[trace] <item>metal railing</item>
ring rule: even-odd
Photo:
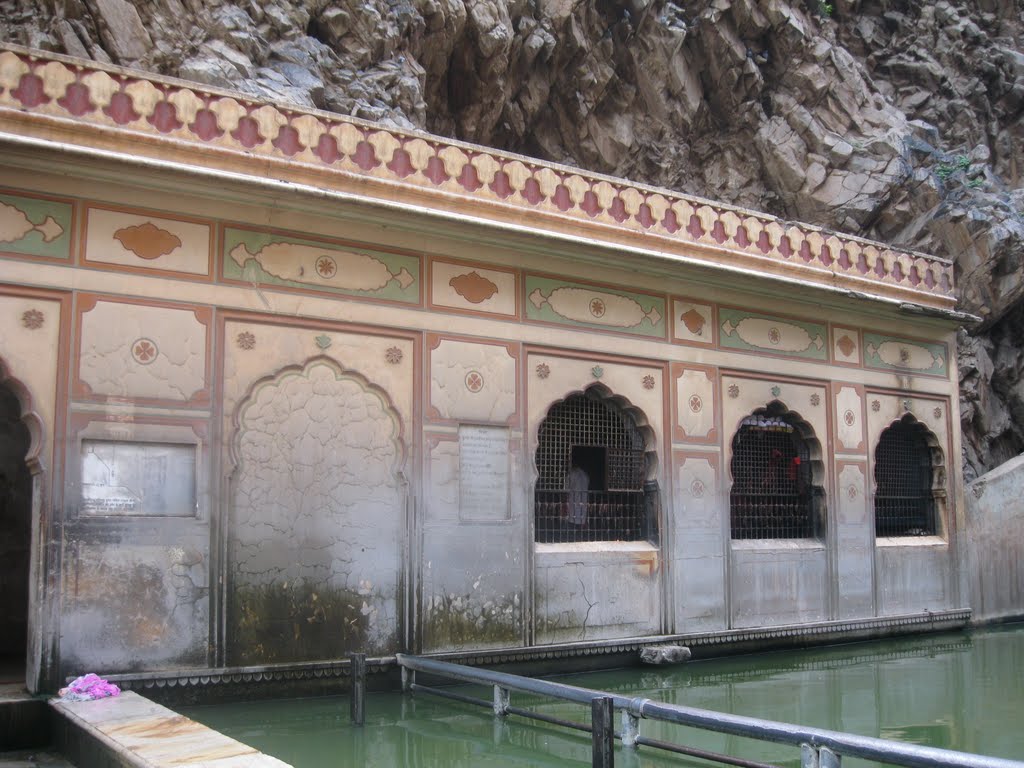
[[[801,768],[840,768],[842,757],[861,758],[908,768],[1024,768],[1023,762],[748,717],[659,702],[641,697],[632,698],[546,680],[526,677],[398,653],[397,661],[402,670],[403,691],[427,693],[465,703],[491,708],[496,716],[516,715],[578,730],[591,732],[594,751],[594,766],[612,766],[611,738],[619,738],[626,747],[646,746],[745,768],[772,768],[769,764],[702,750],[680,744],[648,738],[640,734],[640,720],[649,719],[758,740],[789,745],[801,749]],[[511,705],[510,694],[512,690],[591,706],[593,725],[571,721]],[[461,682],[493,686],[492,701],[416,683],[416,672]],[[621,711],[621,731],[613,732],[613,710]]]

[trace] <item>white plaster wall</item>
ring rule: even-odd
[[[512,492],[507,519],[490,521],[466,519],[459,508],[461,471],[458,438],[452,435],[427,437],[428,463],[421,560],[422,585],[421,618],[423,651],[511,647],[521,645],[524,638],[524,622],[526,571],[526,517],[521,493]],[[509,448],[509,490],[521,487],[523,462],[515,444]]]
[[[864,618],[874,615],[873,551],[874,545],[873,516],[869,514],[867,489],[864,462],[837,462],[835,501],[833,507],[837,512],[835,523],[836,535],[836,588],[837,600],[835,618],[840,619]]]
[[[639,543],[537,545],[535,556],[535,631],[537,644],[609,639],[659,633],[661,628],[660,591],[660,556],[655,546]]]
[[[909,537],[896,539],[880,539],[876,541],[877,610],[879,615],[894,615],[951,609],[955,607],[953,596],[953,577],[950,552],[947,544],[937,537]]]
[[[728,505],[723,506],[719,491],[718,454],[709,452],[706,456],[694,453],[677,457],[675,476],[675,513],[670,518],[673,529],[673,575],[675,602],[675,632],[713,631],[728,628],[728,619],[726,610],[725,555],[728,543],[725,533]]]
[[[731,561],[732,626],[738,628],[792,624],[827,620],[829,587],[826,550],[824,544],[811,541],[796,540],[760,541],[732,541]]]
[[[966,506],[968,566],[972,619],[979,622],[1024,616],[1024,504],[1024,455],[1011,460],[967,485],[965,494]]]

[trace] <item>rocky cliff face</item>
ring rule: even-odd
[[[963,309],[984,318],[981,325],[963,334],[961,362],[965,464],[969,478],[1024,450],[1024,279],[1024,192],[1021,188],[1024,136],[1024,12],[1016,0],[640,0],[247,0],[237,3],[203,0],[0,0],[0,37],[31,46],[141,68],[262,96],[428,131],[643,181],[932,252],[956,260]]]

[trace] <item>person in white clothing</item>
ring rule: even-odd
[[[565,519],[567,535],[571,538],[576,538],[574,533],[587,524],[589,477],[585,470],[574,463],[565,478],[565,489],[568,493],[567,504],[567,511]]]

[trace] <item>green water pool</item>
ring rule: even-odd
[[[1024,759],[1024,623],[993,629],[698,661],[670,668],[636,668],[559,677],[560,681],[632,697],[639,696],[696,707],[1014,759]],[[392,766],[412,768],[466,768],[482,766],[590,766],[590,736],[514,717],[498,721],[489,711],[420,694],[370,693],[367,699],[367,723],[362,729],[349,724],[349,697],[247,702],[183,709],[188,716],[300,768],[335,766]],[[799,766],[799,752],[794,748],[644,721],[640,729],[644,735],[786,766]],[[618,747],[616,766],[711,765],[645,748],[636,752]],[[580,705],[543,701],[513,692],[513,703],[565,718],[586,721],[590,713]],[[457,690],[489,699],[491,691],[464,685]],[[843,768],[868,764],[847,758]]]

